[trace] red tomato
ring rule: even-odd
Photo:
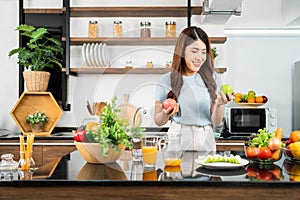
[[[81,142],[88,142],[87,138],[86,137],[86,130],[80,130],[80,129],[76,131],[77,134]]]
[[[246,155],[249,159],[256,158],[259,150],[258,149],[257,147],[247,147],[246,150]]]
[[[261,170],[260,172],[259,170],[259,175],[258,179],[261,180],[271,180],[273,177],[273,175],[271,171],[265,171]]]
[[[271,150],[267,147],[260,147],[258,152],[257,157],[258,158],[262,160],[266,160],[270,158],[272,158],[272,154]]]
[[[164,100],[162,104],[163,109],[168,109],[170,107],[173,109],[169,112],[173,112],[172,111],[177,104],[177,102],[173,99],[169,98],[165,100]]]
[[[74,134],[73,137],[75,141],[80,142],[81,142],[81,141],[77,133],[76,132],[72,133]]]
[[[275,150],[281,148],[281,140],[275,137],[274,137],[270,139],[269,138],[268,144],[268,148],[271,150]]]
[[[79,129],[74,132],[74,136],[73,136],[75,141],[80,142],[88,142],[87,138],[86,137],[86,130],[83,130]]]

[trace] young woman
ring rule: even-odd
[[[158,82],[155,97],[155,113],[154,119],[156,124],[160,126],[165,124],[171,119],[170,127],[167,134],[177,134],[180,138],[180,143],[183,150],[192,150],[210,152],[216,152],[216,145],[213,131],[213,127],[220,124],[224,115],[224,105],[233,98],[230,93],[226,94],[222,92],[218,92],[221,82],[214,71],[212,52],[208,36],[203,30],[197,27],[188,27],[181,32],[178,38],[173,56],[172,71],[163,75]],[[164,109],[161,103],[168,98],[176,99],[177,105],[172,111],[171,107]]]

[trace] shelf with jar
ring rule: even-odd
[[[70,40],[70,44],[73,45],[82,45],[85,43],[99,43],[104,42],[108,45],[113,46],[125,46],[150,45],[154,46],[157,45],[168,45],[172,46],[176,44],[177,37],[152,37],[148,38],[132,37],[71,37]],[[210,37],[210,42],[216,44],[222,44],[226,42],[227,38],[225,37]],[[65,36],[64,38],[63,36],[62,41],[66,41],[66,40]]]

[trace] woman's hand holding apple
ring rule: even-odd
[[[179,109],[179,104],[173,99],[169,98],[167,99],[162,102],[162,106],[164,113],[169,115],[171,116],[177,113]]]
[[[215,104],[220,106],[221,105],[227,104],[229,102],[233,99],[233,95],[229,93],[226,94],[226,96],[223,92],[219,92],[217,95],[217,99],[215,100]]]

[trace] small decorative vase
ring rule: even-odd
[[[34,124],[32,128],[32,132],[36,133],[43,132],[44,123],[43,122],[39,122],[39,123]]]

